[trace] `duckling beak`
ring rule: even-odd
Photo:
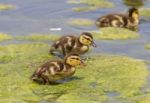
[[[92,45],[93,47],[97,47],[97,46],[93,40]]]
[[[79,65],[85,66],[85,64],[83,60],[79,60],[81,61],[81,64]]]

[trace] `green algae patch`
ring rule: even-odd
[[[80,103],[78,102],[87,103],[102,103],[106,101],[108,97],[106,93],[113,92],[117,92],[121,98],[126,98],[130,97],[131,98],[140,94],[140,89],[145,83],[147,75],[147,67],[143,61],[123,56],[119,56],[105,55],[94,56],[90,59],[86,61],[87,66],[78,67],[76,72],[74,76],[65,80],[63,84],[55,85],[45,85],[39,84],[30,80],[30,77],[34,71],[36,69],[42,64],[52,58],[52,56],[48,54],[49,45],[45,43],[29,43],[27,44],[13,44],[2,46],[0,46],[0,56],[1,54],[0,61],[1,61],[0,68],[0,98],[1,102],[6,103],[32,103],[43,102],[66,103]]]
[[[59,38],[61,36],[54,34],[30,34],[32,35],[23,36],[19,36],[15,38],[19,40],[24,40],[37,41],[50,41],[48,40],[53,41]]]
[[[85,77],[84,79],[85,80],[81,82],[84,84],[89,83],[94,83],[97,88],[99,87],[100,88],[106,93],[113,92],[117,92],[119,97],[124,98],[131,97],[140,94],[140,90],[142,86],[143,87],[146,82],[146,79],[148,75],[148,71],[146,66],[144,62],[140,60],[135,59],[123,56],[115,56],[107,55],[103,55],[98,57],[92,58],[93,60],[87,62],[87,67],[85,67],[86,71],[86,73],[84,70],[84,73],[78,72],[80,76]]]
[[[140,16],[146,17],[150,17],[150,8],[142,8],[138,11],[140,11]]]
[[[145,45],[145,48],[149,50],[150,50],[150,43],[149,43]]]
[[[137,33],[137,32],[122,28],[108,27],[104,28],[101,28],[100,31],[93,31],[91,32],[93,35],[95,39],[99,39],[102,40],[100,39],[105,40],[121,40],[132,39],[139,38],[140,34]]]
[[[37,61],[41,59],[42,60],[40,57],[47,57],[47,58],[49,57],[48,52],[49,46],[48,44],[40,43],[35,43],[31,44],[17,44],[19,45],[13,44],[2,46],[0,46],[0,62],[2,63],[11,62],[15,60],[26,60],[28,59],[31,60],[28,58],[33,57],[32,62]],[[38,54],[41,53],[40,55]]]
[[[48,54],[49,45],[44,43],[32,43],[30,44],[13,44],[2,46],[0,46],[0,63],[1,61],[0,68],[0,79],[1,77],[0,83],[1,81],[0,90],[0,101],[4,103],[22,103],[37,102],[41,100],[40,96],[35,95],[32,90],[33,89],[37,88],[39,85],[34,83],[30,80],[30,77],[34,70],[30,68],[33,67],[35,68],[47,60],[51,59],[51,55]],[[6,58],[7,56],[7,60]]]
[[[150,101],[150,94],[148,95],[147,95],[141,98],[136,102],[138,103],[149,103]]]
[[[0,4],[0,11],[3,10],[8,10],[15,9],[17,7],[15,5],[7,4]]]
[[[100,7],[105,8],[109,8],[114,6],[114,4],[113,3],[106,0],[69,0],[68,3],[75,4],[86,4],[90,6]]]
[[[97,8],[93,6],[88,6],[84,7],[79,7],[73,8],[73,11],[77,12],[81,12],[92,11],[96,10]]]
[[[10,40],[14,38],[10,35],[4,33],[0,33],[0,41]]]
[[[145,44],[145,48],[150,49],[150,43],[146,45]]]
[[[93,20],[85,19],[72,19],[68,22],[70,25],[77,26],[91,26],[95,23],[94,22]]]
[[[142,0],[123,0],[125,5],[133,7],[140,7],[144,5],[144,1]]]
[[[134,98],[131,98],[131,101],[137,101],[133,103],[149,103],[150,101],[150,92],[146,92],[148,93],[145,93],[142,95],[135,96]]]
[[[68,0],[67,4],[68,3],[73,4],[85,4],[85,6],[74,8],[73,9],[74,11],[78,12],[82,12],[85,11],[83,12],[88,11],[92,11],[97,9],[98,8],[110,8],[114,7],[114,4],[111,2],[104,0]]]

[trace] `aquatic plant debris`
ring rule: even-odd
[[[144,17],[150,17],[150,8],[142,8],[138,11],[140,11],[140,15]]]
[[[98,8],[110,8],[114,7],[114,3],[110,2],[106,0],[68,0],[67,3],[74,4],[85,4],[85,6],[74,8],[73,9],[73,10],[78,12],[85,11],[91,11],[92,9],[92,11],[97,9]]]
[[[108,95],[107,97],[106,93],[111,92],[118,92],[120,98],[128,99],[128,97],[133,98],[138,95],[140,95],[140,88],[144,86],[148,74],[147,67],[144,61],[128,57],[123,56],[103,55],[92,56],[89,60],[86,61],[87,66],[78,68],[85,68],[83,69],[77,69],[76,73],[72,78],[68,78],[63,84],[57,85],[43,85],[33,82],[29,79],[32,74],[40,65],[49,60],[52,59],[52,56],[48,54],[49,46],[48,44],[40,42],[39,43],[35,43],[21,44],[12,44],[8,45],[0,46],[0,62],[1,60],[0,69],[0,84],[1,82],[0,89],[0,102],[5,103],[11,103],[16,102],[18,103],[35,102],[35,103],[44,101],[47,102],[72,103],[76,103],[80,101],[83,103],[100,103],[107,101]],[[9,58],[7,59],[3,57]]]
[[[83,4],[81,3],[86,4],[91,6],[102,7],[112,7],[115,5],[113,3],[106,0],[91,0],[93,1],[89,0],[68,0],[68,3],[75,4]]]
[[[91,6],[88,6],[84,7],[78,7],[72,8],[74,10],[72,11],[79,12],[92,11],[93,11],[97,9],[98,8]]]
[[[0,33],[0,41],[10,40],[14,38],[11,36],[11,35],[3,33]]]
[[[15,9],[17,7],[15,5],[7,4],[0,4],[0,11],[3,10],[8,10]]]
[[[95,39],[97,39],[102,40],[100,39],[105,40],[121,40],[132,39],[139,38],[140,34],[134,31],[133,31],[126,29],[122,28],[108,27],[104,27],[106,28],[102,28],[98,31],[91,31],[91,32],[93,35]]]
[[[31,34],[26,36],[17,36],[16,39],[23,40],[37,41],[53,41],[59,38],[60,36],[56,34],[39,34],[33,33],[35,34]]]
[[[150,43],[149,43],[145,45],[145,49],[146,48],[150,50]]]
[[[69,21],[67,22],[71,25],[76,26],[91,26],[95,23],[94,22],[93,20],[80,18],[81,19],[72,19]]]
[[[144,1],[142,0],[123,0],[125,5],[133,7],[140,7],[144,5]]]

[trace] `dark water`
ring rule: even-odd
[[[79,12],[74,12],[70,9],[73,7],[76,7],[76,5],[67,4],[66,1],[68,0],[0,0],[0,3],[7,3],[17,5],[17,9],[13,10],[5,11],[0,11],[0,31],[3,32],[8,33],[12,35],[27,35],[31,33],[49,33],[66,34],[70,34],[75,33],[79,34],[84,31],[94,30],[98,30],[95,26],[89,27],[79,27],[79,28],[71,26],[67,24],[67,21],[72,18],[86,18],[95,20],[100,16],[108,13],[115,12],[119,12],[123,11],[123,12],[128,9],[128,8],[129,7],[124,5],[122,0],[110,0],[116,4],[117,5],[113,8],[109,9],[98,9],[95,11],[77,13]],[[150,29],[149,31],[150,23],[150,19],[145,22],[140,23],[140,30],[141,38],[134,40],[114,41],[107,41],[101,40],[103,41],[97,41],[98,46],[99,47],[94,50],[95,53],[108,53],[124,55],[130,56],[141,59],[150,60],[150,51],[145,49],[144,46],[145,44],[150,42]],[[49,28],[62,28],[62,30],[60,31],[50,31]],[[150,7],[150,1],[147,1],[144,6],[146,7]],[[16,42],[18,41],[14,41],[12,42]]]

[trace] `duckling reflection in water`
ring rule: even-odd
[[[96,23],[97,27],[116,27],[127,28],[134,31],[137,30],[138,30],[139,20],[139,14],[138,9],[134,8],[130,8],[127,14],[116,14],[118,13],[112,14],[108,14],[97,19]]]
[[[94,47],[96,47],[96,43],[95,45],[92,34],[88,32],[83,32],[79,37],[72,35],[64,36],[60,38],[54,42],[50,49],[50,54],[55,55],[62,57],[66,56],[67,54],[71,52],[75,52],[79,54],[83,54],[87,52],[88,52],[90,44],[91,45]],[[61,54],[63,55],[60,55]]]
[[[45,84],[53,84],[57,83],[58,80],[63,79],[67,77],[68,77],[72,76],[75,72],[76,69],[74,67],[78,65],[84,64],[79,55],[75,53],[71,53],[67,55],[66,56],[64,59],[65,60],[52,60],[45,63],[37,69],[31,77],[31,78],[33,81],[37,81],[37,82],[41,81]]]

